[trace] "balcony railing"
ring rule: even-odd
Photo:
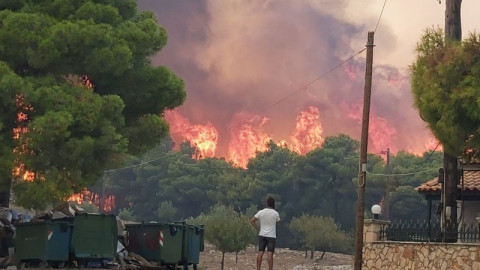
[[[416,221],[393,221],[389,224],[382,227],[380,231],[380,240],[387,241],[425,242],[453,242],[476,243],[480,242],[479,228],[478,224],[464,225],[459,226],[455,223],[449,221],[444,228],[442,228],[439,221],[433,221],[429,222],[425,220],[418,220]]]

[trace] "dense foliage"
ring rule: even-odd
[[[21,180],[27,171],[34,172],[33,181],[19,181],[15,188],[16,203],[29,208],[42,209],[48,204],[60,200],[93,184],[105,170],[121,163],[125,154],[140,154],[155,146],[168,133],[168,125],[161,117],[163,110],[182,104],[185,98],[184,82],[165,67],[153,67],[148,60],[167,43],[167,31],[158,25],[152,12],[137,12],[135,0],[0,0],[0,111],[0,155],[0,196],[9,190],[12,171],[16,180]],[[0,198],[3,204],[6,198]]]
[[[462,154],[466,148],[469,157],[475,157],[480,146],[480,35],[472,34],[462,42],[445,44],[443,34],[440,29],[428,29],[417,46],[417,58],[411,67],[412,75],[412,90],[414,94],[415,104],[418,108],[422,119],[426,121],[433,132],[443,145],[446,152],[457,156]]]
[[[224,268],[225,252],[233,252],[238,253],[238,252],[246,249],[247,245],[251,243],[255,236],[255,232],[251,226],[248,218],[243,214],[237,212],[230,208],[223,206],[216,206],[207,214],[203,214],[196,218],[193,222],[205,225],[205,236],[206,240],[222,253],[221,268],[223,270]]]
[[[317,249],[323,252],[319,260],[323,259],[325,252],[351,253],[352,246],[348,234],[339,229],[339,227],[331,217],[320,217],[303,214],[302,216],[292,219],[290,224],[290,228],[306,250],[311,251],[310,259],[313,259],[314,253]]]
[[[272,142],[266,152],[258,153],[256,158],[251,159],[246,170],[237,168],[223,159],[213,158],[194,160],[195,148],[184,142],[178,150],[172,151],[172,143],[168,140],[146,155],[125,164],[126,168],[109,173],[107,192],[115,195],[117,209],[129,209],[137,220],[152,220],[169,221],[195,217],[208,212],[215,205],[222,204],[250,217],[263,207],[266,196],[273,196],[276,200],[276,208],[282,219],[278,227],[279,236],[278,243],[282,246],[300,247],[289,227],[291,220],[299,217],[303,214],[320,217],[331,217],[341,230],[349,233],[353,232],[354,224],[358,169],[359,143],[346,135],[332,137],[327,137],[322,147],[314,150],[303,157]],[[434,178],[441,163],[442,152],[428,152],[421,156],[416,156],[402,151],[391,157],[388,168],[383,158],[376,155],[368,155],[368,178],[366,200],[366,209],[384,200],[387,180],[390,185],[390,219],[416,219],[428,216],[425,199],[414,190],[420,183]],[[403,174],[412,172],[419,173],[390,177],[374,175],[388,173]]]

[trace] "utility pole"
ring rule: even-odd
[[[444,183],[444,205],[443,210],[444,224],[444,229],[448,232],[453,232],[457,230],[457,184],[459,180],[458,166],[457,162],[458,162],[457,156],[449,154],[446,150],[444,153],[444,170],[445,174]],[[461,22],[461,6],[462,0],[446,0],[445,23],[445,41],[447,45],[456,42],[460,42],[462,37]],[[456,226],[447,226],[447,220],[451,224]],[[450,239],[455,242],[456,238]]]
[[[386,190],[384,204],[384,216],[385,220],[389,220],[389,207],[390,203],[389,200],[390,184],[388,176],[386,178]],[[386,171],[388,172],[390,160],[390,150],[391,149],[387,148],[386,153]]]
[[[364,95],[363,110],[362,125],[361,142],[360,153],[359,172],[359,176],[357,205],[356,220],[355,243],[355,249],[354,270],[361,270],[363,258],[363,237],[364,215],[364,197],[366,181],[367,157],[368,135],[370,106],[372,79],[373,49],[374,45],[374,32],[368,32],[367,44],[366,45],[367,50]]]
[[[450,41],[461,41],[462,37],[461,20],[461,8],[462,0],[446,0],[445,23],[445,38]]]

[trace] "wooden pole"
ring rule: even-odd
[[[374,32],[368,32],[368,37],[366,46],[367,50],[365,81],[364,92],[363,115],[362,122],[361,145],[360,151],[359,174],[359,179],[357,205],[356,220],[355,243],[355,249],[354,270],[361,270],[363,258],[363,237],[364,215],[364,198],[366,179],[367,153],[370,106],[372,79],[373,52],[374,42]]]
[[[390,195],[389,195],[391,187],[390,185],[390,181],[391,179],[387,176],[385,182],[386,180],[386,190],[384,204],[384,216],[385,220],[389,220],[390,219],[389,216],[390,199]],[[391,149],[387,148],[386,155],[387,155],[386,160],[386,170],[387,174],[389,172],[390,154],[390,150]]]
[[[445,38],[449,41],[461,41],[462,37],[461,20],[461,8],[462,0],[446,0],[445,23]]]
[[[457,164],[458,160],[456,155],[452,155],[445,150],[444,155],[444,170],[445,174],[444,185],[444,196],[443,215],[444,219],[443,226],[444,229],[452,232],[451,236],[456,235],[455,231],[457,230],[457,184],[459,179],[458,168]],[[446,0],[445,23],[445,41],[447,45],[453,42],[460,42],[462,37],[461,22],[461,6],[462,0]],[[450,241],[456,241],[456,237],[451,237]],[[447,226],[447,220],[450,224],[456,226]]]

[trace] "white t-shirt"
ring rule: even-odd
[[[269,237],[274,238],[276,238],[276,223],[281,220],[280,219],[278,212],[273,209],[269,208],[265,208],[265,209],[259,211],[255,216],[259,221],[260,223],[260,229],[259,236]]]

